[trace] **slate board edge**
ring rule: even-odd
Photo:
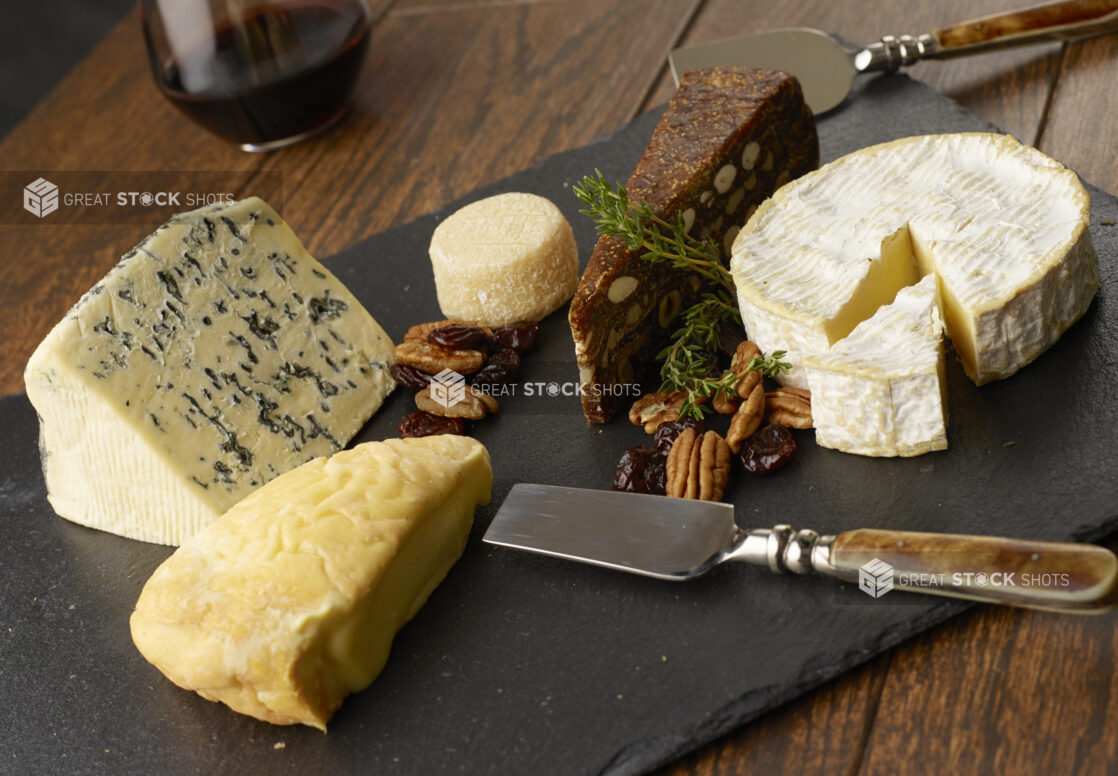
[[[973,608],[976,603],[946,599],[943,604],[929,611],[926,616],[906,621],[899,626],[885,631],[866,649],[857,650],[815,672],[811,679],[773,693],[758,707],[750,709],[753,699],[770,694],[770,688],[750,692],[725,705],[709,718],[671,736],[633,741],[624,745],[600,773],[621,776],[646,773],[696,750],[735,729],[779,707],[919,634]],[[545,168],[568,154],[608,142],[637,124],[648,124],[648,136],[666,108],[665,104],[654,107],[612,132],[594,139],[580,147],[557,153],[512,175]],[[438,220],[468,203],[506,189],[506,177],[480,187],[446,205],[387,231],[408,229],[420,222],[432,219]],[[952,110],[986,126],[990,131],[1002,134],[1006,132],[925,83],[906,74],[892,74],[858,78],[864,83],[876,78],[904,79],[950,106]],[[1118,531],[1118,511],[1101,526],[1081,526],[1073,532],[1077,541],[1091,542]],[[850,96],[835,111],[841,110],[856,96],[853,89]],[[1084,181],[1093,191],[1103,191]]]
[[[965,602],[945,601],[920,616],[906,621],[895,627],[874,633],[860,646],[837,658],[833,655],[826,662],[806,663],[801,676],[806,678],[792,684],[766,686],[745,693],[715,710],[705,719],[664,735],[634,740],[620,746],[619,750],[602,768],[601,773],[640,773],[674,760],[848,670],[913,636],[974,606]],[[506,178],[472,192],[451,204],[387,231],[382,235],[436,221],[463,202],[471,201],[489,193],[507,189]],[[607,143],[621,133],[634,131],[639,127],[649,135],[663,108],[657,108],[638,117],[615,132],[586,144],[592,146]],[[1112,515],[1101,524],[1082,524],[1071,532],[1077,539],[1087,541],[1101,537],[1118,528],[1118,515]],[[971,116],[967,110],[926,85],[903,76],[890,76],[916,84],[958,113]],[[0,417],[17,402],[24,401],[22,393],[0,399]],[[584,147],[558,154],[527,169],[538,170]]]
[[[830,661],[819,669],[804,668],[804,675],[812,678],[782,689],[775,685],[744,694],[712,714],[710,719],[696,724],[674,736],[633,742],[623,747],[601,773],[613,776],[629,776],[646,773],[689,754],[738,728],[770,712],[913,637],[974,607],[974,603],[946,600],[923,617],[909,620],[896,627],[884,631],[872,646],[851,652],[838,661]],[[752,708],[754,699],[765,698],[759,705]]]
[[[946,599],[943,604],[928,612],[924,617],[910,620],[884,632],[868,650],[857,650],[817,672],[811,679],[772,694],[758,707],[750,709],[752,699],[769,694],[767,688],[745,694],[722,708],[708,720],[700,722],[675,736],[635,741],[625,745],[600,773],[612,776],[626,776],[645,773],[668,764],[716,740],[720,737],[768,713],[900,644],[975,607],[977,603]],[[1009,134],[994,124],[979,117],[958,102],[942,94],[924,82],[902,73],[870,78],[903,78],[951,106],[955,112],[984,123],[993,132]],[[1081,526],[1074,531],[1076,541],[1089,542],[1097,541],[1118,531],[1118,511],[1100,526]],[[637,118],[661,114],[667,106],[658,106]],[[841,110],[855,97],[853,88],[851,94],[835,111]],[[1108,193],[1084,180],[1085,185],[1094,192]],[[866,81],[867,76],[859,76],[859,80]]]
[[[403,223],[391,227],[377,234],[386,235],[398,231],[407,230],[424,221],[439,220],[463,206],[490,194],[506,191],[508,178],[543,169],[570,155],[581,152],[594,146],[606,144],[618,136],[634,129],[634,125],[649,124],[649,137],[656,123],[667,107],[666,103],[654,107],[639,115],[612,132],[595,138],[580,146],[559,152],[491,183],[480,186],[442,206]],[[1001,134],[1010,134],[992,123],[981,118],[956,101],[942,94],[927,84],[904,73],[858,76],[853,94],[859,83],[863,88],[875,79],[902,80],[915,86],[947,105],[955,112],[973,121],[982,123],[989,131]],[[847,106],[848,102],[856,97],[852,96],[829,113],[833,115]],[[1118,197],[1084,180],[1084,184],[1096,191]],[[321,260],[327,267],[335,254]],[[364,240],[342,249],[339,253],[348,251]]]
[[[978,603],[959,600],[943,599],[941,604],[930,610],[922,617],[914,618],[881,632],[876,640],[862,649],[854,650],[836,661],[830,660],[817,670],[806,664],[802,674],[811,678],[782,689],[763,688],[744,694],[712,714],[710,718],[671,736],[635,741],[625,745],[600,773],[604,776],[633,776],[646,773],[674,762],[744,725],[755,720],[926,631],[976,607]],[[1118,533],[1118,513],[1099,526],[1081,527],[1075,531],[1075,541],[1090,543]],[[765,698],[754,707],[753,700]]]

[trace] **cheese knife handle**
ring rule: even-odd
[[[727,559],[763,566],[777,573],[806,574],[819,573],[856,584],[865,593],[877,599],[894,589],[999,604],[1072,613],[1100,613],[1118,604],[1118,558],[1106,548],[1087,544],[1034,541],[998,537],[871,529],[858,529],[824,537],[809,529],[796,530],[786,524],[771,528],[741,531]]]
[[[1065,40],[1118,31],[1118,0],[1063,0],[995,14],[937,29],[932,33],[938,43],[939,58],[1040,41]]]
[[[1087,544],[1034,541],[998,537],[866,529],[858,529],[819,539],[813,570],[856,583],[865,592],[877,598],[893,589],[1047,610],[1088,613],[1104,611],[1118,603],[1118,558],[1106,548]]]
[[[924,59],[946,59],[1045,41],[1063,41],[1110,33],[1118,31],[1118,0],[1064,0],[981,17],[947,26],[919,36],[887,36],[852,55],[855,67],[858,72],[894,71]]]

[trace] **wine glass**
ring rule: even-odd
[[[368,47],[373,12],[366,0],[141,0],[142,23],[153,75],[162,93],[183,113],[203,127],[249,151],[268,151],[296,143],[332,126],[347,113]]]

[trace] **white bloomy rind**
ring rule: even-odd
[[[731,265],[746,331],[764,352],[785,349],[794,367],[785,382],[807,388],[805,358],[823,353],[902,289],[930,272],[937,276],[947,331],[969,377],[978,385],[1012,375],[1052,345],[1086,310],[1099,286],[1097,258],[1088,233],[1089,197],[1076,175],[1054,160],[1008,136],[984,133],[962,133],[907,138],[851,153],[783,187],[757,210],[735,240]]]
[[[40,445],[49,501],[61,517],[134,539],[177,545],[267,481],[311,459],[341,449],[392,391],[393,346],[387,335],[343,284],[311,256],[275,211],[256,197],[230,204],[176,215],[128,254],[52,330],[33,354],[24,373],[28,396],[40,417]]]
[[[916,285],[901,290],[891,304],[885,305],[824,354],[805,357],[804,366],[811,395],[813,421],[816,428],[816,441],[822,446],[867,456],[912,456],[947,448],[943,334],[943,324],[937,301],[935,276],[928,275]]]

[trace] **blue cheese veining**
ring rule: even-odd
[[[40,417],[40,445],[50,501],[58,514],[76,522],[145,541],[178,544],[262,484],[306,461],[341,449],[377,409],[394,385],[389,373],[394,344],[344,285],[309,254],[292,231],[264,201],[251,198],[175,216],[135,248],[66,315],[34,352],[25,374],[28,395]]]

